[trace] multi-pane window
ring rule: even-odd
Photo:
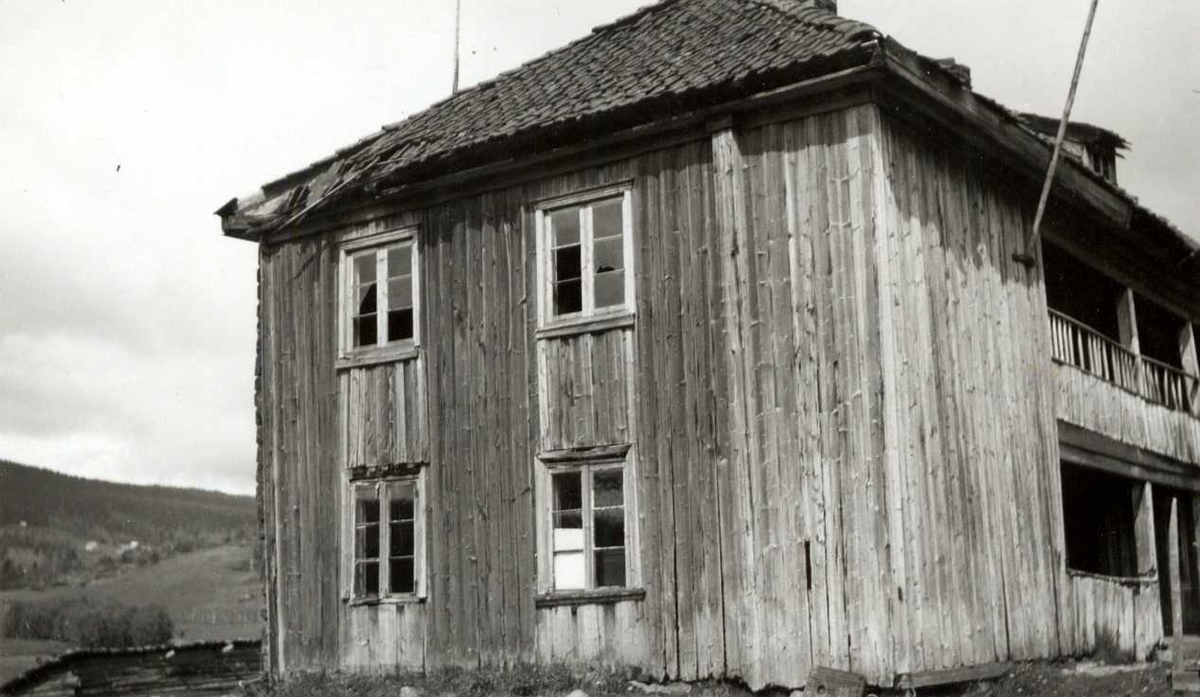
[[[553,590],[562,591],[624,587],[628,585],[628,554],[624,476],[624,467],[620,464],[584,465],[553,471],[550,476],[550,518]]]
[[[416,478],[408,479],[354,484],[354,531],[353,596],[357,599],[366,599],[415,595],[419,589],[421,566],[418,552],[421,533],[418,499],[418,484]]]
[[[630,235],[630,200],[628,192],[617,191],[586,201],[548,207],[539,211],[543,234],[545,290],[545,316],[550,320],[561,317],[585,316],[632,308],[632,291]]]
[[[413,341],[416,335],[416,315],[417,307],[415,246],[412,238],[347,251],[345,267],[348,276],[346,317],[347,321],[346,347],[349,351]]]

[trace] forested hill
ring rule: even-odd
[[[256,521],[256,506],[253,498],[192,489],[123,484],[82,478],[0,460],[0,528],[25,524],[31,528],[50,528],[78,537],[102,542],[138,540],[145,544],[161,545],[179,539],[214,541],[231,537],[252,539]]]

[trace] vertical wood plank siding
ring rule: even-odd
[[[932,145],[870,103],[751,129],[728,128],[684,145],[444,203],[262,249],[260,490],[266,541],[271,653],[276,673],[308,669],[377,671],[529,661],[634,664],[656,678],[742,677],[750,686],[801,686],[815,665],[854,670],[885,686],[898,674],[1077,652],[1111,619],[1123,637],[1138,637],[1157,608],[1136,606],[1129,587],[1071,580],[1065,572],[1054,389],[1041,273],[1010,262],[1029,225],[1028,205],[984,161]],[[534,477],[538,451],[618,443],[633,445],[643,601],[537,609]],[[636,313],[635,326],[539,340],[536,330],[535,201],[622,181],[632,186]],[[429,594],[423,603],[352,608],[342,600],[346,547],[339,528],[348,515],[346,467],[425,462]],[[422,342],[417,359],[335,372],[337,242],[403,224],[419,226]]]
[[[344,462],[347,468],[384,464],[428,462],[429,456],[425,433],[426,412],[423,406],[423,366],[418,358],[342,371],[339,377],[344,412],[342,416],[346,425]]]
[[[1200,420],[1186,413],[1152,403],[1113,384],[1067,364],[1055,364],[1053,368],[1054,383],[1057,391],[1057,417],[1065,421],[1108,436],[1125,443],[1166,455],[1185,462],[1200,464]]]
[[[1027,202],[985,162],[920,139],[910,125],[888,118],[883,121],[882,145],[886,170],[883,207],[887,233],[875,243],[880,266],[887,266],[887,281],[880,284],[881,328],[889,411],[889,476],[896,476],[899,515],[892,518],[891,540],[904,571],[889,591],[908,626],[906,638],[897,626],[894,662],[902,672],[1074,653],[1072,606],[1067,600],[1057,442],[1044,297],[1039,272],[1011,262],[1010,254],[1021,251],[1029,216]]]

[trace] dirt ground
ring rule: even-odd
[[[1064,662],[1060,663],[1035,663],[1019,664],[1008,674],[995,682],[981,683],[926,694],[953,697],[1027,697],[1044,695],[1059,697],[1172,697],[1168,668],[1163,664],[1145,664],[1130,666],[1108,666],[1084,662]]]
[[[250,694],[277,697],[396,697],[404,685],[416,687],[419,695],[437,697],[565,697],[574,689],[581,689],[590,697],[646,697],[641,691],[631,690],[623,676],[594,676],[583,678],[555,670],[533,668],[502,674],[472,671],[435,676],[375,678],[335,678],[307,677]],[[995,681],[918,691],[916,697],[1035,697],[1043,695],[1058,697],[1173,697],[1167,667],[1162,664],[1146,664],[1134,666],[1113,666],[1087,662],[1019,663],[1010,673]],[[715,682],[692,685],[686,693],[677,687],[649,697],[755,697],[752,693],[737,685]],[[788,691],[768,690],[759,697],[789,697]],[[870,691],[880,697],[902,693]]]

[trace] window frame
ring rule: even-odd
[[[636,307],[635,256],[633,246],[633,200],[631,182],[622,183],[590,189],[538,201],[535,210],[538,279],[537,283],[538,327],[544,329],[573,325],[582,325],[634,315]],[[594,204],[619,197],[621,198],[624,284],[624,302],[618,305],[597,309],[595,305],[594,235],[591,210]],[[580,207],[581,284],[582,306],[580,311],[559,315],[553,313],[554,271],[554,244],[551,227],[546,221],[553,212],[576,206]]]
[[[422,308],[420,266],[420,249],[416,227],[406,227],[345,242],[339,245],[338,307],[339,367],[347,367],[381,361],[402,359],[414,355],[421,342],[421,328]],[[410,251],[412,297],[413,337],[379,344],[377,339],[387,334],[388,293],[387,254],[381,254],[387,247],[408,246]],[[355,347],[353,335],[356,304],[355,290],[354,259],[373,250],[376,257],[377,311],[376,322],[377,342],[373,345]]]
[[[399,604],[423,601],[427,595],[426,556],[426,530],[424,468],[419,473],[362,480],[350,480],[349,487],[347,524],[348,530],[347,547],[345,551],[347,573],[343,598],[352,605]],[[390,587],[390,545],[391,533],[390,506],[394,491],[411,487],[413,499],[413,585],[412,592],[391,592]],[[378,594],[358,594],[355,589],[360,561],[356,548],[356,535],[359,525],[357,514],[358,504],[364,494],[377,501],[379,508],[379,556],[374,558],[379,564]]]
[[[641,578],[636,481],[629,449],[623,448],[616,453],[609,452],[599,455],[586,453],[556,453],[539,456],[535,495],[537,499],[538,605],[554,605],[566,601],[572,603],[605,602],[644,597]],[[592,486],[593,473],[618,469],[622,472],[624,528],[625,582],[622,586],[596,587],[594,573],[595,560],[594,527],[595,505]],[[553,475],[570,472],[581,472],[581,494],[584,543],[583,547],[585,584],[583,589],[556,589],[554,573],[553,517],[554,513]]]

